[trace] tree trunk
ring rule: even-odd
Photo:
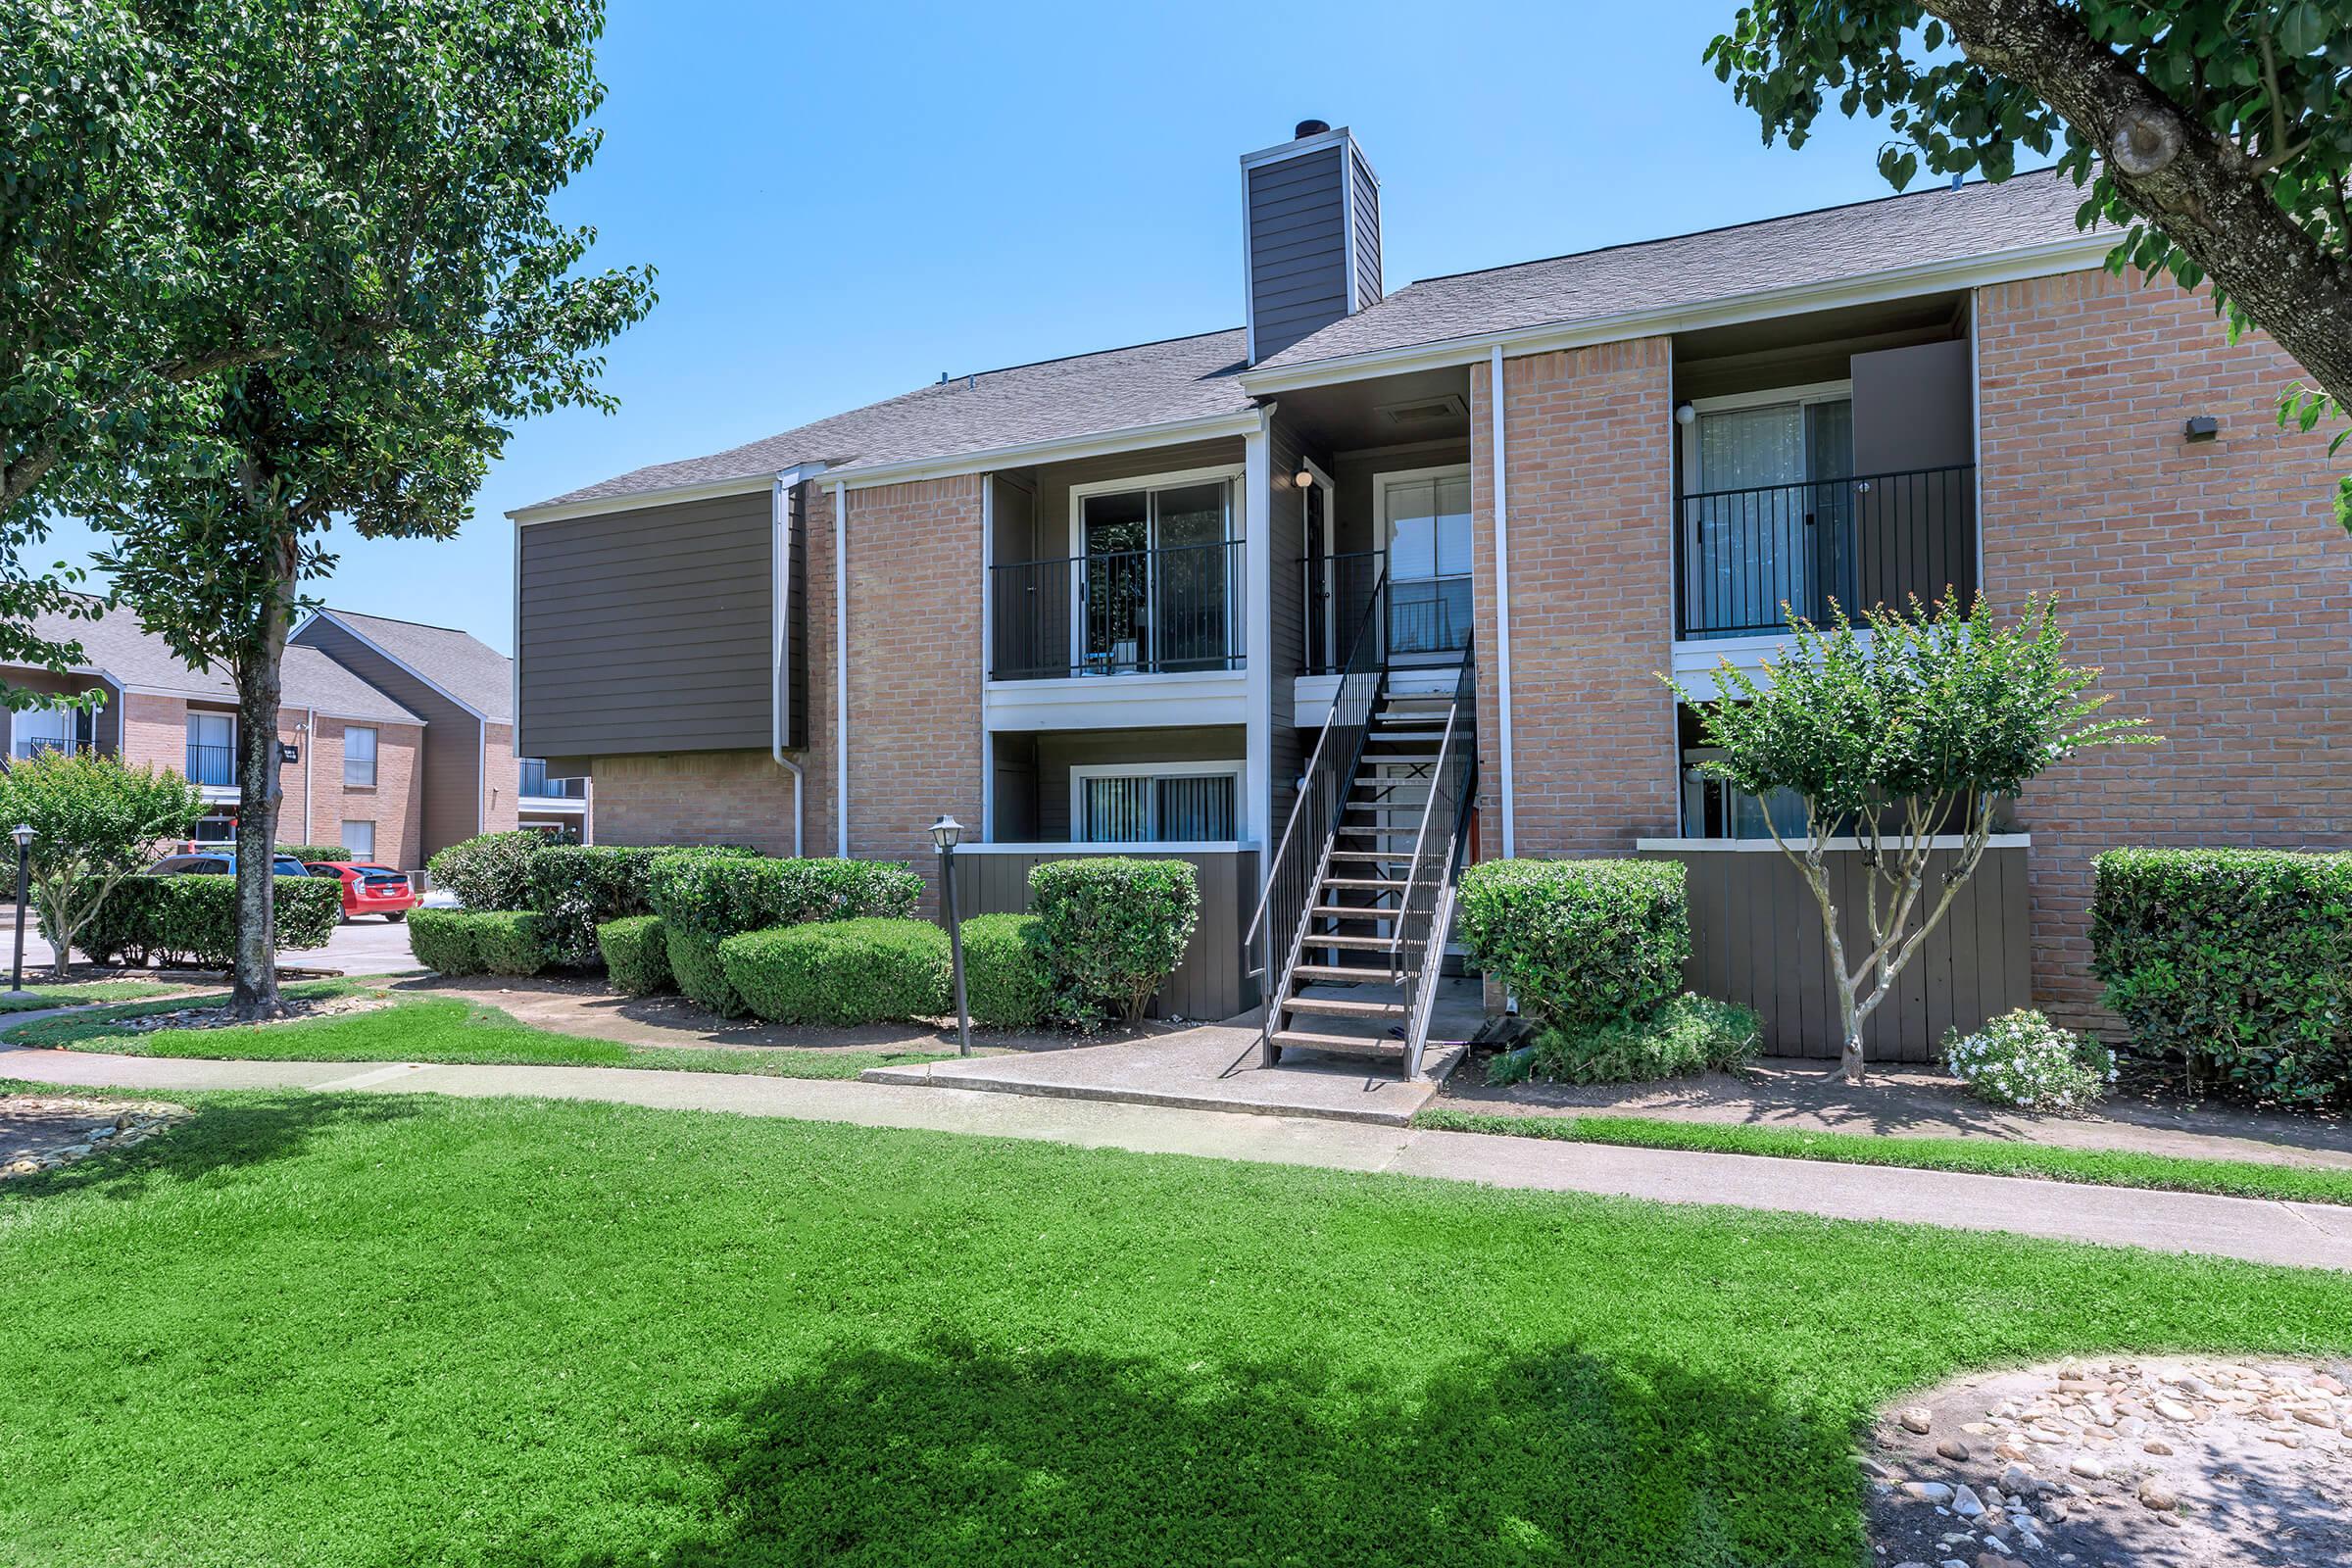
[[[276,974],[273,895],[273,868],[278,811],[281,799],[278,725],[283,657],[294,586],[291,570],[284,571],[253,646],[237,663],[239,809],[236,828],[236,941],[231,1015],[240,1019],[261,1020],[285,1015]]]
[[[2173,240],[2344,410],[2352,413],[2352,271],[2303,229],[2265,188],[2261,172],[2237,146],[2206,128],[2090,34],[2077,10],[2045,0],[1924,0],[1924,9],[1944,21],[1969,60],[2034,92],[2101,150],[2104,171],[2134,209]]]

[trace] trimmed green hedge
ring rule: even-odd
[[[311,845],[282,845],[277,847],[276,854],[291,857],[305,862],[329,861],[349,862],[354,858],[349,849],[342,845],[315,844]]]
[[[1043,921],[1029,914],[994,913],[968,917],[961,925],[967,1003],[973,1022],[988,1028],[1033,1029],[1047,1017],[1053,997],[1053,974],[1047,958]]]
[[[542,915],[551,962],[581,968],[600,962],[599,928],[607,922],[651,913],[647,883],[655,860],[665,855],[694,852],[668,847],[585,846],[544,843],[526,860],[522,906]]]
[[[1088,1027],[1107,1014],[1131,1023],[1142,1019],[1153,996],[1181,962],[1199,921],[1200,896],[1196,867],[1184,860],[1106,857],[1046,862],[1033,867],[1029,879],[1031,911],[1037,918],[1054,978],[1056,1009],[1069,1021]]]
[[[911,916],[922,891],[922,880],[903,863],[825,859],[785,859],[708,852],[686,852],[657,857],[648,872],[648,899],[663,924],[668,961],[679,990],[696,1003],[729,1017],[749,1011],[748,1003],[729,982],[718,946],[733,936],[812,921]]]
[[[658,915],[635,915],[606,922],[596,928],[597,943],[612,989],[631,995],[648,995],[672,989],[673,983],[662,923]]]
[[[481,835],[445,848],[427,861],[431,886],[452,892],[466,908],[479,911],[523,909],[528,904],[530,863],[546,845],[540,834],[524,829]]]
[[[111,891],[78,941],[93,961],[153,962],[172,967],[226,968],[233,963],[237,926],[234,876],[215,874],[141,875],[124,878]],[[273,915],[278,953],[324,947],[340,923],[343,892],[339,881],[308,876],[275,876],[273,880]]]
[[[1482,967],[1498,975],[1528,1016],[1540,1024],[1576,1028],[1643,1016],[1681,989],[1690,943],[1684,866],[1679,861],[1605,859],[1548,860],[1508,859],[1481,862],[1461,879],[1457,930]]]
[[[2129,1027],[2132,1049],[2153,1057],[2177,1052],[2194,1067],[2260,1099],[2309,1105],[2352,1095],[2352,855],[2220,849],[2113,850],[2096,858],[2092,909],[2093,973],[2105,984],[2107,1002]]]
[[[486,973],[522,977],[538,973],[549,961],[540,916],[528,911],[485,911],[420,908],[410,912],[412,950],[418,960],[445,977]]]
[[[1761,1018],[1745,1005],[1686,994],[1669,999],[1640,1018],[1618,1018],[1592,1024],[1545,1027],[1527,1047],[1495,1058],[1489,1071],[1490,1082],[1506,1083],[1527,1077],[1573,1084],[1644,1082],[1738,1067],[1753,1060],[1761,1051]]]
[[[719,956],[727,981],[755,1014],[772,1022],[846,1025],[903,1021],[939,1015],[950,1007],[950,946],[945,932],[928,921],[906,918],[863,918],[804,924],[739,934],[720,943]]]

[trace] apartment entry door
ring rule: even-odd
[[[1219,669],[1237,663],[1230,618],[1236,612],[1239,552],[1231,543],[1231,485],[1222,478],[1204,482],[1112,491],[1080,497],[1078,521],[1081,566],[1076,587],[1080,621],[1076,665],[1094,674]]]
[[[1458,466],[1387,473],[1375,477],[1376,497],[1388,558],[1389,607],[1386,631],[1388,656],[1393,662],[1447,662],[1468,645],[1472,622],[1472,562],[1469,468]]]

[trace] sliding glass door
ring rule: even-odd
[[[1472,560],[1469,474],[1467,468],[1446,468],[1383,475],[1376,480],[1388,552],[1389,605],[1386,648],[1391,659],[1450,656],[1467,647],[1470,635]]]
[[[1200,482],[1084,495],[1079,502],[1079,551],[1076,666],[1096,674],[1233,668],[1239,662],[1234,617],[1238,612],[1239,549],[1231,538],[1231,483],[1221,478]]]

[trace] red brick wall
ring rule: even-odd
[[[792,854],[792,777],[764,752],[731,751],[607,758],[596,760],[594,777],[595,838],[598,843],[632,846],[688,843],[739,843],[775,855]],[[808,854],[830,855],[830,843],[809,836]]]
[[[2276,400],[2298,370],[2266,337],[2230,345],[2206,301],[2172,286],[2088,272],[1982,289],[1978,301],[1985,588],[1996,610],[2014,610],[2028,593],[2057,589],[2074,658],[2104,668],[2111,712],[2149,717],[2162,747],[2101,752],[2059,767],[2028,790],[2019,814],[2031,833],[2036,990],[2056,1013],[2091,1022],[2098,989],[2087,973],[2091,857],[2109,847],[2143,844],[2352,848],[2352,693],[2343,672],[2352,615],[2352,544],[2329,518],[2328,432],[2285,434],[2276,426]],[[2219,441],[2188,445],[2182,423],[2198,414],[2220,419]]]
[[[1670,665],[1672,629],[1671,360],[1669,340],[1652,338],[1505,361],[1516,831],[1518,855],[1630,854],[1636,837],[1673,833],[1677,815],[1674,701],[1656,674]],[[1502,854],[1490,374],[1482,366],[1472,373],[1474,597],[1480,682],[1481,855]]]
[[[481,832],[513,831],[517,827],[519,761],[515,753],[513,725],[491,721],[483,726],[484,767]]]
[[[340,843],[345,821],[372,821],[375,825],[374,859],[406,869],[422,866],[421,726],[317,716],[317,732],[306,739],[296,728],[307,716],[304,709],[281,708],[280,740],[306,748],[303,761],[282,769],[279,843]],[[373,727],[377,733],[376,783],[372,786],[344,784],[345,733],[351,727]]]
[[[130,693],[125,697],[122,756],[127,765],[149,764],[184,773],[187,766],[187,715],[190,705],[185,699]],[[219,711],[233,711],[232,705],[218,705]]]

